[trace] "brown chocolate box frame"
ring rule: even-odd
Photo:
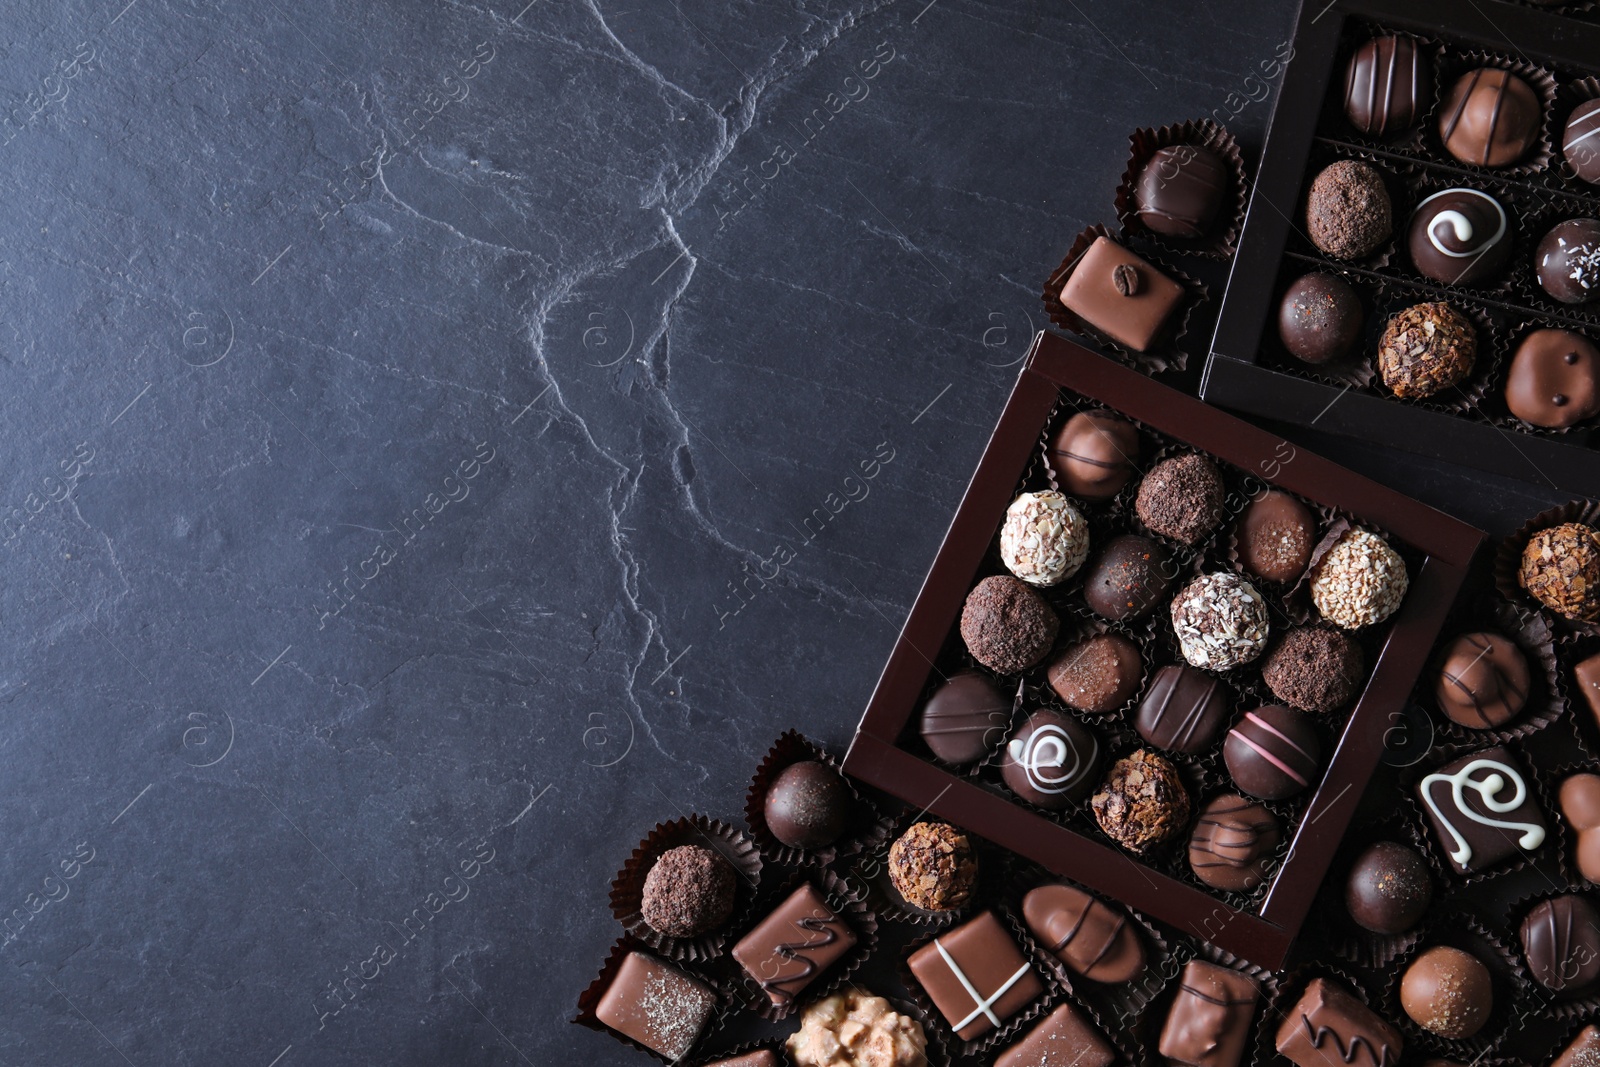
[[[1380,756],[1392,713],[1403,706],[1431,649],[1484,533],[1300,448],[1286,463],[1282,438],[1139,374],[1061,336],[1039,334],[868,705],[843,764],[846,773],[1202,940],[1268,968],[1280,969]],[[917,710],[934,660],[950,635],[1019,480],[1037,454],[1041,433],[1064,388],[1105,405],[1308,499],[1338,508],[1406,542],[1424,556],[1371,672],[1271,887],[1254,912],[1237,909],[1209,893],[1144,865],[1116,848],[1079,833],[904,749],[896,743]]]
[[[1578,430],[1559,435],[1535,435],[1495,426],[1481,417],[1449,414],[1281,371],[1258,363],[1263,338],[1276,317],[1275,291],[1291,229],[1301,214],[1300,193],[1328,93],[1335,87],[1345,20],[1352,16],[1428,38],[1442,32],[1474,49],[1519,55],[1569,68],[1600,69],[1600,26],[1497,0],[1334,0],[1307,0],[1302,4],[1294,42],[1294,56],[1285,71],[1200,389],[1204,400],[1265,417],[1370,441],[1514,479],[1546,482],[1577,495],[1600,496],[1600,430]],[[1473,186],[1477,170],[1458,168],[1465,184]]]

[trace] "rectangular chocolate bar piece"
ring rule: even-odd
[[[688,1053],[711,1017],[716,1004],[716,994],[710,987],[675,967],[651,956],[635,951],[625,957],[595,1009],[595,1015],[603,1024],[672,1060],[679,1059]]]
[[[706,1067],[780,1067],[780,1063],[775,1054],[771,1050],[762,1049],[709,1063]]]
[[[820,893],[809,882],[797,889],[771,913],[737,943],[732,951],[733,957],[777,1006],[788,1005],[823,971],[857,943],[856,933],[827,905]]]
[[[1458,758],[1423,778],[1416,791],[1423,808],[1431,822],[1440,850],[1458,873],[1475,872],[1542,846],[1547,832],[1533,794],[1529,777],[1515,758],[1503,747],[1492,747]]]
[[[1190,960],[1181,975],[1179,991],[1169,1010],[1160,1036],[1158,1051],[1171,1062],[1186,1067],[1237,1067],[1244,1050],[1258,996],[1258,987],[1251,977],[1235,970],[1199,960]]]
[[[1550,1067],[1589,1067],[1600,1062],[1600,1029],[1591,1024],[1585,1027],[1551,1064]]]
[[[1116,1051],[1084,1015],[1070,1004],[1064,1003],[1055,1008],[1021,1040],[1003,1052],[995,1061],[995,1067],[1109,1067],[1116,1059]]]
[[[1398,1067],[1403,1049],[1403,1041],[1397,1030],[1351,994],[1325,979],[1317,978],[1310,983],[1301,998],[1287,1014],[1277,1033],[1276,1050],[1299,1067]]]
[[[1059,297],[1062,304],[1090,325],[1123,346],[1141,352],[1149,350],[1159,340],[1184,296],[1182,286],[1109,237],[1098,237],[1073,269]]]
[[[1001,921],[991,912],[985,912],[915,951],[907,961],[912,974],[961,1039],[970,1041],[998,1027],[1045,991],[1042,983]]]
[[[1596,654],[1581,661],[1575,665],[1573,673],[1576,687],[1581,694],[1589,710],[1600,725],[1600,654]]]

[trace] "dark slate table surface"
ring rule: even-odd
[[[642,1057],[566,1021],[616,932],[604,900],[610,875],[651,824],[692,810],[737,819],[748,775],[775,735],[792,725],[843,749],[1042,317],[1037,287],[1082,225],[1108,220],[1131,128],[1207,115],[1225,118],[1253,154],[1271,111],[1257,73],[1283,45],[1295,12],[1285,3],[810,2],[559,0],[360,4],[73,1],[12,5],[5,18],[0,163],[0,372],[5,423],[0,820],[0,1062],[8,1064],[366,1064],[643,1062]],[[1290,435],[1491,530],[1507,530],[1559,497],[1288,430]],[[881,469],[821,531],[804,521],[873,456]]]

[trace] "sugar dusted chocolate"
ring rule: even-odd
[[[595,1009],[596,1018],[605,1025],[672,1060],[677,1060],[688,1053],[709,1021],[716,1006],[716,994],[709,986],[679,969],[656,958],[640,952],[630,952],[624,959]]]

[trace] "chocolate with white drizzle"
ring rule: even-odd
[[[1473,873],[1541,846],[1548,835],[1524,771],[1504,747],[1492,747],[1460,757],[1421,779],[1417,794],[1431,822],[1441,851],[1459,874]]]
[[[1512,235],[1506,210],[1496,199],[1478,190],[1467,188],[1453,188],[1436,193],[1422,201],[1412,216],[1408,239],[1408,250],[1413,264],[1420,273],[1441,283],[1469,285],[1495,280],[1503,273],[1512,252]]]

